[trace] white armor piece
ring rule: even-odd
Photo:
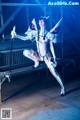
[[[26,48],[23,52],[23,56],[24,55],[28,58],[34,61],[35,64],[34,65],[35,69],[39,64],[39,61],[44,61],[47,66],[52,74],[56,79],[60,85],[61,87],[61,95],[64,95],[65,93],[64,86],[60,76],[55,69],[55,68],[57,64],[54,64],[51,60],[49,54],[48,56],[47,48],[47,44],[49,41],[50,45],[50,49],[54,59],[55,60],[56,58],[53,45],[55,37],[55,35],[50,32],[47,32],[44,27],[44,26],[40,28],[40,30],[39,32],[36,27],[36,30],[31,30],[29,27],[28,29],[26,33],[25,32],[26,36],[17,35],[15,31],[14,33],[14,28],[13,31],[11,33],[12,37],[21,39],[22,40],[33,40],[31,39],[35,38],[37,48],[37,52],[36,53],[32,50],[27,50]],[[44,37],[45,35],[45,39]]]

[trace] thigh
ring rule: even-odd
[[[44,61],[48,66],[48,64],[50,61],[51,60],[47,57],[44,57]]]
[[[38,55],[37,51],[34,51],[33,53],[33,57],[37,59],[39,61],[41,61],[39,54]]]
[[[52,63],[51,58],[49,57],[44,57],[44,61],[46,64],[48,68],[49,68]]]
[[[26,56],[33,56],[34,52],[31,48],[31,50],[26,49],[23,51],[23,55]]]
[[[34,59],[40,61],[40,59],[39,54],[35,51],[31,49],[32,50],[25,49],[23,52],[24,56]]]

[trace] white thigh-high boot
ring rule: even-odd
[[[60,76],[55,69],[54,65],[50,60],[48,65],[47,65],[51,73],[56,79],[57,80],[61,87],[61,94],[60,92],[61,96],[63,96],[65,95],[65,91],[64,86],[62,80]]]
[[[29,50],[26,49],[23,51],[23,55],[28,58],[34,61],[34,65],[35,69],[39,64],[39,61],[35,58],[33,54],[34,54],[34,51],[33,50]]]

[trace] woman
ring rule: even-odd
[[[47,66],[52,74],[58,82],[60,84],[61,88],[61,93],[60,91],[61,96],[65,95],[65,92],[63,83],[60,76],[55,69],[56,65],[57,65],[56,62],[56,58],[53,45],[55,37],[55,35],[50,32],[49,33],[46,29],[46,22],[48,18],[42,17],[41,17],[38,22],[40,29],[41,30],[38,30],[36,24],[35,19],[33,19],[34,23],[35,23],[34,26],[35,24],[34,28],[36,29],[33,30],[29,28],[28,29],[26,33],[26,36],[23,36],[16,34],[15,30],[15,26],[14,28],[12,32],[11,31],[12,38],[17,38],[23,40],[33,40],[31,39],[35,38],[37,49],[37,51],[35,52],[31,49],[32,50],[27,50],[27,49],[23,51],[23,55],[30,59],[34,61],[35,64],[34,65],[35,69],[39,64],[39,61],[44,61]],[[48,48],[47,46],[49,42],[51,52],[54,59],[53,63],[51,60],[51,58],[48,52]]]

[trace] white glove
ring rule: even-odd
[[[14,26],[12,31],[11,32],[11,37],[12,39],[16,37],[17,35],[15,31],[16,27]]]

